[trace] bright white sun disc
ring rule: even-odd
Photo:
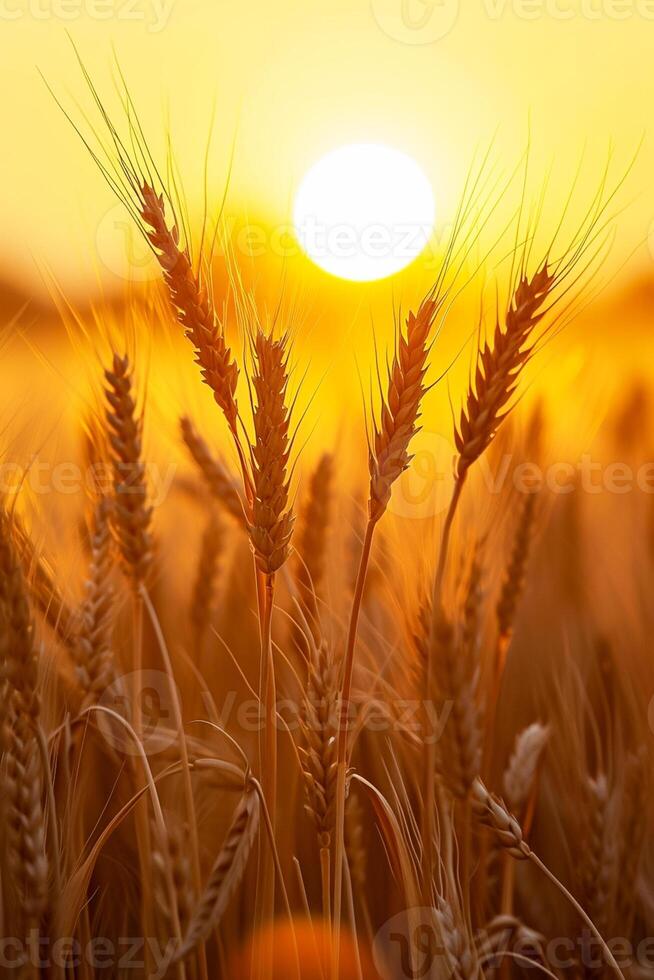
[[[375,144],[351,144],[336,149],[319,160],[305,175],[296,194],[294,208],[294,224],[297,237],[304,251],[319,267],[332,274],[348,280],[367,281],[385,278],[405,268],[424,250],[433,232],[435,216],[434,199],[430,182],[414,159],[394,148]]]

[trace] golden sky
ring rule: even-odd
[[[339,0],[0,0],[0,69],[2,73],[0,187],[5,269],[30,283],[48,269],[69,289],[85,291],[96,274],[115,286],[118,238],[110,236],[117,220],[111,195],[47,92],[38,68],[74,111],[74,100],[87,98],[67,35],[68,31],[102,91],[112,100],[112,57],[115,50],[154,147],[163,149],[163,135],[169,125],[179,166],[192,203],[201,204],[200,174],[211,114],[216,108],[209,197],[220,199],[232,140],[237,144],[227,211],[273,223],[287,221],[295,187],[306,168],[325,151],[346,142],[373,141],[394,145],[415,157],[433,182],[439,215],[451,210],[475,149],[486,146],[495,133],[494,157],[508,174],[523,153],[530,120],[532,173],[551,173],[553,199],[562,200],[584,151],[583,178],[591,193],[605,164],[609,142],[615,147],[616,172],[624,169],[642,137],[644,141],[622,197],[615,266],[634,251],[628,270],[648,271],[652,258],[646,243],[654,212],[651,108],[654,104],[654,0]]]

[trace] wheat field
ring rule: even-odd
[[[650,784],[654,683],[650,586],[654,559],[654,474],[649,394],[631,374],[606,393],[586,464],[570,455],[561,431],[577,423],[539,369],[578,315],[587,317],[613,219],[611,180],[592,190],[577,225],[563,222],[551,241],[538,237],[538,215],[509,187],[511,221],[491,260],[474,248],[489,215],[483,166],[471,170],[451,233],[428,287],[403,309],[387,310],[393,340],[362,368],[361,396],[350,405],[326,400],[303,354],[299,313],[282,293],[274,304],[259,304],[233,253],[218,276],[210,236],[191,224],[172,168],[154,160],[128,100],[124,119],[111,119],[101,113],[87,146],[158,263],[159,280],[129,294],[124,305],[79,310],[64,294],[55,296],[68,344],[65,367],[32,342],[21,356],[49,389],[33,434],[42,454],[21,458],[26,431],[11,378],[4,456],[22,463],[11,481],[5,468],[0,526],[0,786],[0,945],[3,975],[89,980],[102,977],[346,980],[514,976],[647,978],[654,968]],[[435,398],[446,404],[435,449],[423,424]],[[59,493],[43,492],[34,463],[45,453]],[[462,324],[464,341],[452,359],[440,347],[452,323]],[[316,413],[330,413],[331,438],[313,438]],[[20,336],[20,322],[7,325],[6,345]]]

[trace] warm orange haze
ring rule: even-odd
[[[514,980],[524,977],[644,980],[654,970],[654,833],[652,824],[654,485],[651,323],[654,304],[653,4],[646,0],[336,0],[326,3],[194,0],[0,0],[5,150],[0,159],[3,224],[0,510],[0,975],[39,980],[287,980]]]

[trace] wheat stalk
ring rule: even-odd
[[[375,529],[389,503],[393,485],[410,464],[410,443],[417,430],[423,396],[427,389],[424,384],[430,348],[429,336],[439,308],[439,302],[430,296],[422,302],[416,314],[410,312],[404,331],[400,328],[396,352],[388,372],[386,393],[382,397],[380,419],[373,423],[373,432],[369,444],[368,462],[370,478],[368,516],[350,614],[339,699],[338,765],[334,891],[334,931],[332,957],[332,980],[338,980],[338,971],[341,903],[348,748],[347,714],[352,686],[357,628]]]

